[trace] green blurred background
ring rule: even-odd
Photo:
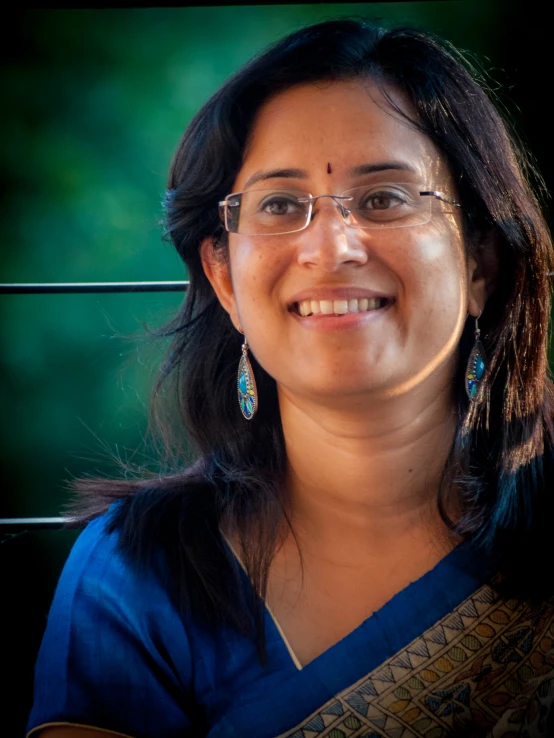
[[[1,249],[2,282],[130,281],[187,279],[178,257],[161,239],[160,218],[167,168],[183,131],[197,109],[239,65],[270,42],[304,25],[337,16],[360,15],[388,23],[407,22],[432,30],[478,57],[498,89],[511,118],[535,155],[548,186],[554,174],[548,135],[552,124],[542,112],[551,66],[546,28],[538,3],[438,0],[434,2],[408,2],[81,10],[19,11],[5,32],[11,42],[2,49],[0,168],[2,190]],[[143,447],[149,390],[163,346],[142,341],[143,323],[155,327],[167,320],[183,299],[180,293],[97,295],[0,295],[2,433],[0,517],[57,516],[67,498],[64,481],[87,472],[116,473],[109,453],[128,458]],[[0,546],[2,649],[9,686],[3,688],[5,736],[22,735],[31,699],[32,669],[56,580],[76,533],[66,532],[27,533]]]

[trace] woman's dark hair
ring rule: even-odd
[[[518,596],[542,596],[544,584],[536,574],[547,548],[552,511],[552,389],[547,360],[552,242],[527,178],[532,169],[522,147],[517,145],[478,75],[456,49],[428,33],[410,28],[384,29],[356,19],[340,19],[305,27],[274,44],[235,73],[195,116],[185,132],[172,163],[165,206],[166,232],[189,270],[190,287],[180,313],[158,333],[172,340],[153,393],[150,418],[171,467],[164,472],[125,480],[86,478],[71,483],[79,497],[73,508],[81,525],[119,499],[110,527],[120,529],[120,545],[135,561],[145,563],[156,545],[165,547],[172,573],[177,601],[212,623],[227,621],[243,632],[253,632],[263,660],[263,599],[251,597],[219,531],[224,529],[239,537],[242,557],[254,590],[264,597],[268,569],[287,518],[284,491],[286,456],[274,380],[253,360],[259,395],[259,412],[251,423],[242,418],[236,396],[236,375],[242,340],[215,296],[202,268],[199,245],[210,236],[221,258],[225,259],[227,242],[217,205],[232,189],[257,111],[273,96],[298,84],[368,77],[385,92],[392,87],[404,92],[416,113],[408,122],[431,139],[447,160],[462,202],[467,248],[485,265],[496,263],[496,285],[479,322],[488,359],[485,396],[481,402],[469,405],[462,378],[472,344],[474,320],[468,321],[460,344],[456,396],[459,427],[444,471],[437,505],[450,528],[479,547],[500,573],[499,587]],[[447,498],[456,489],[463,505],[455,524],[446,516]],[[186,464],[178,448],[184,437],[193,451]],[[177,409],[174,418],[166,414],[166,405]]]

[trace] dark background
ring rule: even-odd
[[[549,191],[554,177],[554,161],[550,143],[551,47],[550,31],[538,2],[438,0],[431,2],[410,2],[161,8],[19,11],[5,27],[2,54],[0,137],[0,184],[1,188],[0,257],[2,282],[124,281],[186,279],[185,271],[169,245],[162,243],[159,223],[167,169],[180,136],[196,110],[240,64],[266,45],[303,25],[337,16],[360,15],[387,23],[406,22],[434,31],[465,51],[488,72],[490,85],[497,89],[507,114],[534,155]],[[65,481],[86,473],[116,474],[112,456],[147,464],[150,451],[144,443],[148,394],[163,346],[143,340],[143,322],[155,328],[168,318],[183,298],[179,293],[166,294],[66,295],[0,295],[1,496],[0,517],[57,516],[68,498]],[[3,736],[22,736],[32,695],[32,671],[55,583],[76,533],[63,531],[27,533],[0,545],[3,687],[0,691],[0,731]]]

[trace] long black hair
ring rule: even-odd
[[[462,203],[467,248],[484,263],[497,258],[496,286],[479,323],[488,359],[485,396],[479,404],[469,404],[462,377],[472,343],[473,320],[466,327],[460,343],[456,395],[458,427],[445,470],[437,503],[447,525],[477,546],[496,564],[502,588],[521,596],[542,596],[544,582],[536,574],[547,549],[552,510],[552,389],[547,360],[550,296],[548,272],[552,269],[551,239],[528,180],[532,168],[522,147],[518,145],[478,75],[457,49],[428,33],[405,27],[385,29],[357,19],[340,19],[308,26],[278,41],[239,70],[205,104],[186,129],[171,166],[165,205],[166,233],[186,265],[191,284],[181,310],[158,334],[172,339],[152,395],[150,420],[168,466],[163,472],[118,480],[84,478],[71,483],[79,496],[72,510],[80,524],[103,512],[114,500],[120,500],[110,526],[119,529],[121,549],[138,563],[146,563],[154,546],[167,550],[178,602],[214,624],[225,620],[255,635],[263,659],[263,603],[269,567],[287,514],[283,501],[286,456],[274,380],[253,360],[259,395],[259,412],[251,423],[241,416],[236,396],[236,374],[242,339],[216,298],[202,268],[199,246],[209,236],[221,258],[226,258],[227,238],[219,218],[218,203],[232,190],[256,113],[271,97],[298,84],[327,80],[371,79],[386,93],[391,86],[406,93],[417,115],[408,122],[435,142],[450,167]],[[239,536],[241,553],[256,596],[251,601],[220,533],[223,528]],[[462,501],[462,516],[453,523],[445,513],[447,497],[455,487]],[[189,456],[182,454],[182,438],[189,444]]]

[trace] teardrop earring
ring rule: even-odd
[[[251,420],[254,416],[258,408],[258,394],[254,375],[251,364],[248,357],[248,345],[245,337],[242,347],[242,355],[239,362],[237,380],[237,387],[239,404],[242,414],[247,420]]]
[[[480,340],[480,330],[478,326],[478,319],[481,315],[481,313],[475,319],[475,342],[469,357],[466,370],[465,381],[467,395],[471,402],[477,402],[481,399],[482,391],[482,380],[484,376],[486,368],[486,356],[483,345]]]

